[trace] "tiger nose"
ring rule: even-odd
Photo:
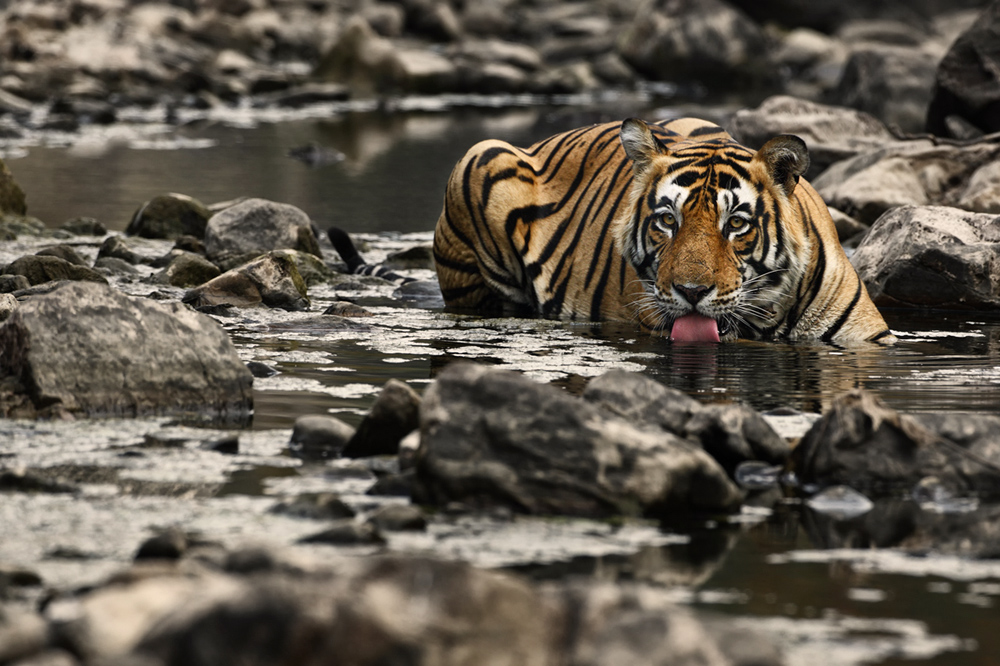
[[[711,291],[713,287],[701,285],[684,285],[674,284],[673,287],[691,306],[695,306]]]

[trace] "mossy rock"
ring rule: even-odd
[[[0,213],[24,216],[27,211],[26,200],[24,192],[20,186],[14,179],[13,175],[4,162],[0,159]]]
[[[5,214],[0,215],[0,240],[14,240],[21,236],[43,236],[46,230],[44,223],[36,218],[20,214]]]
[[[199,239],[204,237],[206,225],[213,213],[199,201],[186,195],[172,193],[155,197],[142,205],[133,216],[125,232],[128,235],[135,235],[145,238],[174,240],[185,235],[193,236]]]

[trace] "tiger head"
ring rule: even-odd
[[[704,138],[681,137],[667,148],[642,120],[630,119],[621,124],[621,141],[634,172],[631,203],[616,229],[616,238],[627,260],[636,271],[644,289],[635,304],[640,320],[651,328],[669,333],[674,340],[734,340],[738,337],[753,337],[779,319],[806,268],[809,244],[802,224],[785,224],[797,214],[789,200],[810,160],[803,140],[789,135],[773,138],[756,153],[736,143],[721,130]]]

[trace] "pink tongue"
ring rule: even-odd
[[[720,340],[717,323],[715,320],[701,315],[692,313],[676,319],[671,330],[671,339],[675,341],[696,341],[719,342]]]

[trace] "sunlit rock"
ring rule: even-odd
[[[933,307],[953,309],[994,309],[1000,306],[1000,216],[972,213],[958,209],[934,206],[903,206],[889,211],[878,220],[853,254],[852,261],[876,305],[895,307]]]
[[[226,334],[216,322],[179,304],[164,304],[125,295],[98,283],[66,283],[48,293],[25,300],[0,329],[0,366],[6,379],[0,401],[5,416],[32,416],[40,414],[95,415],[185,414],[210,420],[240,423],[247,419],[252,405],[252,378]]]
[[[201,239],[205,234],[206,224],[212,213],[199,201],[183,194],[166,194],[154,198],[146,202],[136,211],[125,232],[128,235],[135,235],[146,238],[156,238],[175,239],[183,235],[190,235]]]
[[[197,308],[227,304],[238,307],[253,307],[261,305],[293,311],[303,310],[309,307],[306,285],[292,260],[277,253],[269,253],[239,267],[230,270],[200,286],[188,291],[181,300]]]
[[[292,249],[321,256],[317,240],[313,232],[309,216],[299,208],[291,205],[260,199],[248,199],[220,211],[211,217],[206,227],[204,237],[205,247],[208,258],[217,262],[228,257],[251,257],[277,250]]]
[[[659,428],[649,427],[548,386],[538,384],[516,373],[472,364],[454,364],[445,369],[425,394],[420,412],[421,444],[416,457],[415,501],[438,505],[457,500],[475,506],[507,506],[526,513],[590,516],[643,515],[664,519],[695,510],[732,510],[740,504],[741,493],[718,464],[698,446]]]

